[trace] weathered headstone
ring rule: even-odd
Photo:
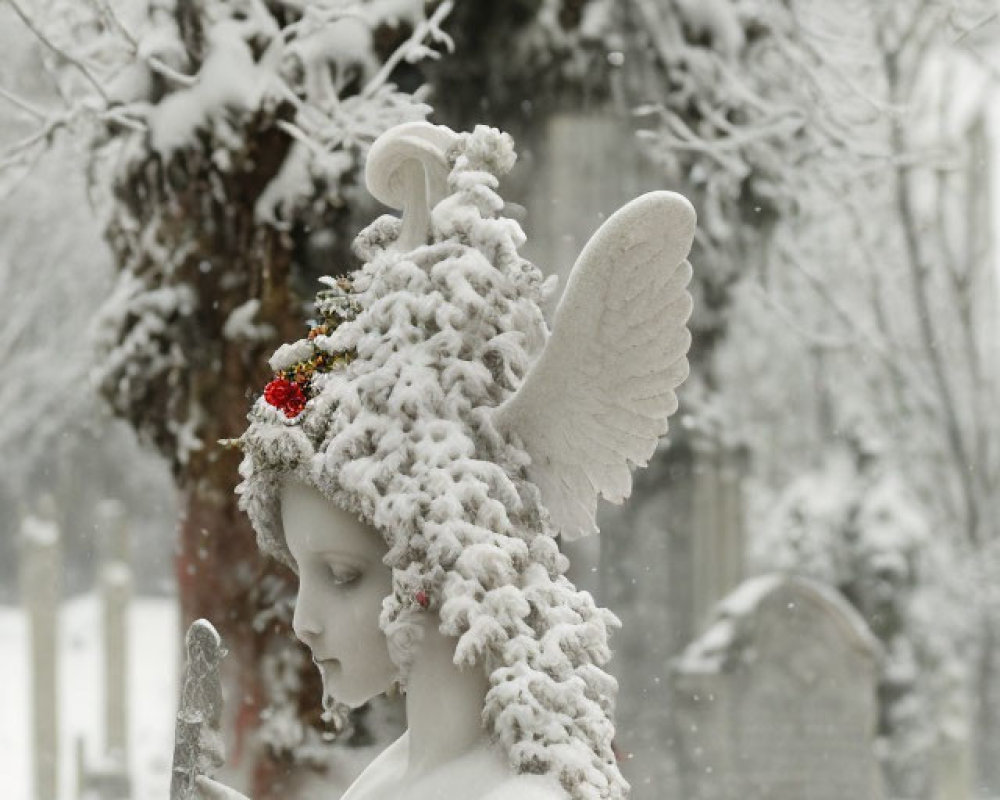
[[[708,615],[716,604],[740,583],[744,576],[745,545],[744,525],[743,478],[746,472],[747,455],[744,448],[724,442],[718,436],[708,432],[695,431],[690,433],[693,462],[693,504],[691,520],[691,613],[688,634],[691,638],[700,633]]]
[[[875,800],[884,796],[873,745],[877,716],[876,687],[879,646],[858,614],[839,594],[817,583],[789,576],[769,575],[747,581],[720,603],[706,632],[689,646],[673,666],[672,683],[676,738],[684,797],[695,800]]]
[[[526,250],[534,260],[559,274],[562,287],[582,247],[594,231],[614,210],[644,190],[663,188],[650,175],[647,163],[636,148],[623,155],[622,141],[635,136],[634,127],[626,117],[599,112],[562,110],[549,115],[545,122],[537,159],[530,174],[527,203],[532,212],[528,228],[530,236]]]
[[[626,760],[623,771],[633,786],[632,800],[654,800],[666,796],[682,796],[672,755],[674,734],[669,665],[704,628],[708,611],[743,579],[744,559],[743,530],[743,483],[747,464],[745,450],[715,432],[678,427],[671,434],[673,441],[658,448],[646,470],[635,474],[633,496],[622,506],[604,505],[600,521],[604,552],[600,565],[601,583],[595,593],[622,618],[623,629],[614,636],[615,659],[613,669],[621,687],[616,708],[619,747]]]

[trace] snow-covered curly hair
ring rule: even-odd
[[[446,183],[435,190],[427,172],[430,212],[413,247],[405,243],[407,221],[386,215],[360,233],[354,248],[366,264],[345,280],[331,281],[316,301],[321,319],[306,338],[280,348],[270,362],[277,376],[249,413],[250,424],[240,441],[244,454],[239,502],[254,524],[261,549],[291,564],[281,525],[279,499],[282,482],[292,477],[312,485],[338,506],[358,514],[381,533],[390,548],[384,562],[393,570],[393,594],[384,601],[380,622],[404,681],[411,658],[412,624],[428,610],[439,613],[441,633],[457,638],[455,664],[480,666],[490,678],[482,718],[519,772],[554,774],[574,800],[625,797],[629,789],[615,762],[611,716],[617,681],[600,668],[610,657],[607,631],[619,621],[564,576],[569,563],[560,551],[538,488],[527,477],[528,455],[492,423],[491,412],[517,389],[549,334],[540,306],[552,286],[517,252],[525,237],[518,223],[503,216],[497,181],[515,162],[512,139],[485,126],[462,135],[427,126],[414,135],[415,147],[440,152]]]

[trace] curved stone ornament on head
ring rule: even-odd
[[[588,242],[574,266],[555,317],[551,338],[516,394],[499,407],[493,417],[498,430],[520,440],[532,461],[527,474],[540,490],[553,524],[568,541],[597,531],[595,515],[598,494],[617,504],[631,495],[631,468],[646,466],[678,405],[675,391],[687,376],[691,336],[686,324],[693,308],[687,288],[692,272],[687,260],[695,231],[695,211],[682,195],[660,190],[635,199],[612,215]]]
[[[388,206],[402,211],[402,228],[394,247],[402,252],[427,243],[430,235],[430,210],[447,194],[449,167],[446,154],[459,138],[451,129],[422,122],[414,122],[397,126],[376,140],[371,147],[366,161],[365,176],[367,189],[375,199]]]

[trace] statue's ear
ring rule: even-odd
[[[541,356],[532,366],[517,393],[494,411],[494,424],[500,432],[519,440],[531,459],[528,475],[540,490],[554,526],[569,540],[597,531],[595,518],[597,495],[619,504],[631,493],[631,467],[646,465],[678,404],[675,391],[688,374],[687,352],[692,338],[686,324],[693,306],[687,289],[692,269],[685,259],[693,243],[696,212],[684,197],[670,192],[652,192],[633,200],[608,219],[589,241],[574,266],[555,317],[552,334]]]
[[[449,169],[446,153],[459,136],[448,128],[424,122],[414,122],[393,127],[377,139],[370,148],[366,165],[366,185],[373,197],[392,208],[402,210],[402,228],[394,247],[401,250],[409,250],[427,243],[429,233],[430,211],[446,194]]]

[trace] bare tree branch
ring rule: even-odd
[[[963,43],[966,38],[985,27],[994,21],[1000,18],[1000,10],[987,15],[969,27],[964,30],[953,40],[953,44],[958,44]]]
[[[22,21],[37,38],[43,44],[55,54],[65,60],[79,71],[94,88],[102,99],[107,103],[109,99],[103,86],[100,81],[83,62],[70,53],[54,44],[48,37],[30,18],[20,6],[18,0],[7,0]]]
[[[88,0],[89,4],[99,12],[107,28],[116,30],[129,44],[133,52],[138,52],[138,41],[114,10],[110,6],[106,0]]]
[[[419,48],[425,48],[418,51],[425,56],[429,54],[422,42],[429,37],[436,38],[440,41],[444,41],[449,48],[453,47],[450,38],[441,30],[440,25],[451,12],[454,6],[453,0],[444,0],[435,10],[431,17],[419,23],[409,38],[393,52],[382,66],[377,74],[367,83],[361,93],[365,97],[370,97],[387,82],[388,78],[397,66],[404,60],[410,59]]]
[[[4,88],[0,87],[0,97],[26,112],[37,120],[43,121],[48,117],[45,113],[27,101],[18,97]]]
[[[968,479],[969,471],[974,468],[962,429],[954,389],[948,377],[929,299],[928,277],[930,268],[921,242],[920,227],[913,204],[913,190],[910,185],[912,169],[908,167],[898,166],[893,169],[894,199],[904,241],[906,261],[910,275],[910,285],[925,357],[929,362],[938,394],[951,456],[958,475],[966,477],[962,482],[966,519],[966,532],[971,542],[979,544],[979,510],[972,483]],[[907,95],[900,94],[905,81],[900,77],[897,56],[888,51],[885,55],[885,68],[890,94],[897,102],[906,101]],[[890,142],[895,152],[906,152],[906,142],[903,121],[897,116],[890,121]]]

